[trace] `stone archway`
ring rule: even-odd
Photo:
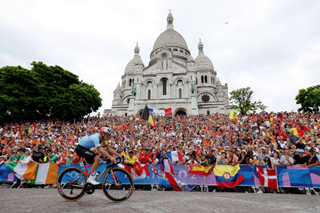
[[[186,109],[181,107],[182,108],[177,108],[174,112],[174,114],[175,116],[180,115],[187,115],[187,110]]]
[[[139,116],[141,116],[143,111],[143,109],[140,109],[139,112],[138,110],[136,114]]]

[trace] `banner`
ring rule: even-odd
[[[278,187],[291,187],[298,188],[307,187],[320,188],[320,166],[310,167],[312,168],[297,166],[276,166]],[[173,175],[177,183],[179,182],[189,185],[209,185],[216,186],[217,184],[216,177],[213,171],[206,176],[205,175],[193,174],[188,173],[188,168],[183,165],[172,165],[175,175]],[[52,184],[59,176],[64,169],[70,167],[76,167],[85,170],[79,164],[66,166],[65,165],[55,166],[57,164],[41,164],[40,168],[36,168],[38,172],[34,181],[34,184]],[[238,186],[261,186],[255,166],[249,165],[240,165],[240,170],[244,179]],[[167,180],[165,173],[160,171],[160,165],[155,166],[155,167],[148,165],[149,174],[144,178],[138,180],[134,180],[135,184],[147,185],[154,184],[160,184],[161,180]],[[10,182],[18,179],[6,165],[0,165],[0,181]],[[100,165],[96,171],[102,172],[105,169],[106,165]],[[68,177],[65,177],[64,181],[68,181]],[[258,166],[261,168],[266,168],[266,166]],[[91,167],[87,167],[87,171],[89,171]],[[98,181],[101,182],[102,178]]]

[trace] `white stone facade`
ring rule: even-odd
[[[170,12],[167,18],[167,28],[156,40],[150,55],[150,61],[147,67],[145,66],[139,55],[140,50],[137,44],[134,50],[134,58],[128,63],[122,76],[122,81],[114,91],[114,96],[112,104],[112,109],[105,109],[104,114],[110,113],[117,116],[128,115],[132,114],[136,115],[141,113],[146,104],[151,109],[159,110],[171,107],[173,114],[181,113],[192,114],[191,109],[191,102],[190,81],[195,82],[196,91],[195,93],[199,114],[228,113],[230,112],[227,83],[223,86],[217,78],[217,74],[210,59],[204,54],[203,47],[204,47],[200,39],[198,46],[199,54],[194,60],[184,39],[173,27],[173,17]],[[133,82],[136,87],[137,93],[133,100],[131,96],[131,85]],[[128,111],[129,104],[130,100],[134,102],[132,111]]]

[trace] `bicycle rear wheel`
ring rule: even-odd
[[[85,186],[87,179],[86,175],[84,174],[82,170],[76,167],[69,167],[71,168],[67,168],[61,172],[58,178],[57,183],[57,188],[60,195],[65,199],[69,201],[75,201],[81,198],[85,193]]]
[[[127,171],[121,168],[116,167],[118,168],[111,168],[111,169],[107,171],[102,180],[102,187],[103,191],[107,198],[114,202],[121,202],[125,201],[130,198],[134,190],[134,182],[132,177],[130,173]],[[113,177],[112,176],[111,170],[113,171],[116,177],[118,184],[116,184]]]

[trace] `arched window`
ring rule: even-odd
[[[204,79],[202,75],[201,78],[201,83],[204,83]]]
[[[198,82],[197,80],[197,76],[196,78],[196,86]]]
[[[132,83],[130,78],[129,81],[129,86],[131,86],[131,82]]]
[[[132,79],[132,83],[134,83],[134,79]]]
[[[190,76],[190,77],[192,81],[192,76]]]
[[[167,89],[167,80],[165,79],[162,80],[163,91],[163,95],[167,95],[167,91],[166,93]]]
[[[210,111],[207,111],[207,115],[210,115]]]
[[[207,76],[205,76],[205,83],[207,83]]]
[[[151,98],[151,90],[149,88],[148,93],[148,100],[152,99]]]
[[[182,90],[183,89],[179,88],[179,99],[183,98],[182,97]]]

